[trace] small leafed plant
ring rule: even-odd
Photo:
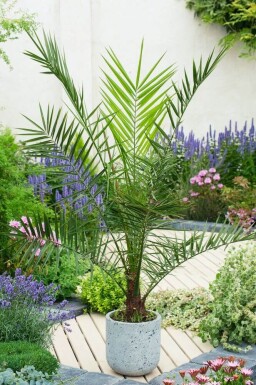
[[[209,305],[210,311],[208,315],[199,325],[199,335],[204,341],[209,340],[215,346],[222,344],[224,348],[236,351],[243,351],[239,344],[243,343],[256,344],[256,313],[255,315],[256,305],[256,247],[253,242],[252,244],[237,248],[230,251],[228,256],[225,260],[224,266],[220,270],[217,275],[215,280],[210,284],[210,293],[213,299]],[[249,345],[246,350],[250,349]]]
[[[198,368],[194,368],[186,370],[180,370],[179,373],[183,380],[183,384],[192,385],[208,384],[217,385],[222,385],[228,383],[235,385],[253,385],[253,381],[251,379],[252,373],[253,375],[253,370],[245,367],[245,361],[242,359],[237,359],[232,356],[228,357],[220,357],[216,359],[204,362],[202,367]],[[163,380],[163,385],[175,385],[175,380],[170,379],[166,378],[168,379]]]
[[[105,272],[97,266],[90,272],[88,272],[84,278],[83,277],[79,286],[79,294],[81,298],[87,305],[87,311],[97,311],[104,314],[114,309],[118,309],[123,307],[125,302],[125,298],[124,291],[126,283],[124,274],[116,269],[116,273],[112,268],[111,275],[110,277],[107,271]]]
[[[45,34],[42,41],[35,35],[31,37],[37,49],[37,53],[25,52],[31,59],[41,64],[47,74],[52,74],[60,81],[69,99],[70,119],[66,113],[49,106],[45,113],[41,107],[41,122],[35,122],[28,118],[33,128],[23,128],[23,135],[30,135],[26,142],[26,150],[28,155],[39,158],[51,157],[53,150],[57,158],[65,160],[63,169],[52,164],[52,175],[66,181],[67,175],[66,165],[69,161],[69,174],[76,175],[84,189],[73,192],[73,201],[85,195],[89,198],[85,205],[92,205],[98,215],[90,219],[90,242],[88,242],[88,224],[86,219],[81,222],[76,221],[76,209],[72,213],[72,221],[66,219],[64,211],[60,221],[55,222],[55,230],[61,240],[63,247],[90,258],[92,262],[111,273],[111,266],[122,268],[127,285],[122,289],[126,298],[125,305],[121,318],[129,322],[147,320],[146,299],[155,286],[169,273],[184,262],[203,251],[243,239],[242,229],[229,227],[217,234],[213,232],[206,238],[204,233],[195,232],[188,236],[183,233],[183,237],[172,236],[168,237],[158,230],[172,228],[169,221],[162,220],[163,217],[175,217],[179,216],[181,201],[175,195],[175,190],[169,189],[163,195],[164,185],[159,186],[157,174],[154,169],[156,156],[165,156],[169,151],[169,147],[159,144],[155,139],[157,133],[162,136],[169,142],[171,138],[162,130],[161,125],[165,117],[169,116],[174,132],[180,124],[189,103],[198,88],[214,69],[224,54],[225,49],[215,56],[212,52],[205,63],[200,59],[198,65],[193,61],[192,69],[193,75],[191,81],[186,70],[180,88],[173,78],[176,71],[172,65],[158,71],[162,57],[145,74],[142,67],[143,43],[141,47],[135,79],[130,76],[112,49],[107,50],[101,93],[103,102],[91,112],[86,111],[83,88],[76,88],[68,69],[65,57],[60,51],[54,38]],[[46,258],[52,245],[50,235],[53,231],[49,221],[44,220],[46,242],[38,258],[38,264],[42,258]],[[103,206],[97,206],[95,197],[104,189],[98,182],[103,176],[106,181]],[[39,217],[36,226],[38,237],[42,235],[41,221]],[[84,183],[90,169],[92,177],[89,184]],[[28,240],[21,239],[22,247],[30,246]],[[75,165],[87,165],[90,158],[88,169],[83,170]],[[98,186],[96,192],[91,190],[94,185]],[[81,138],[85,144],[81,149]]]
[[[25,341],[37,343],[39,346],[47,347],[50,343],[51,330],[56,322],[64,321],[72,316],[72,313],[63,311],[67,301],[63,301],[57,308],[53,306],[55,302],[55,296],[57,289],[56,285],[52,284],[46,286],[41,282],[37,282],[32,275],[28,276],[22,275],[21,270],[17,269],[14,278],[6,274],[0,275],[0,342],[19,341]]]
[[[22,370],[16,372],[9,368],[1,370],[0,373],[0,383],[3,385],[29,385],[33,384],[42,385],[49,385],[58,384],[59,382],[58,381],[54,381],[49,374],[38,371],[32,366],[25,366],[25,367],[21,369]]]

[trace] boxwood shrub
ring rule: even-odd
[[[25,365],[33,366],[38,371],[46,372],[50,374],[55,373],[60,365],[57,360],[50,352],[34,343],[30,343],[25,341],[13,341],[11,342],[0,342],[0,367],[8,367],[14,371],[18,371],[22,369]]]

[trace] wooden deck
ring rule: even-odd
[[[62,364],[78,368],[82,368],[94,372],[101,372],[122,377],[117,374],[108,366],[105,355],[105,316],[94,313],[79,316],[75,319],[69,321],[72,332],[66,333],[61,325],[58,326],[53,338],[53,346],[52,350]],[[180,365],[185,363],[204,352],[210,351],[213,347],[208,343],[203,343],[199,337],[195,336],[189,331],[184,332],[170,327],[162,329],[161,344],[161,357],[158,367],[151,373],[143,377],[125,377],[146,383],[163,372],[169,371]],[[226,253],[222,248],[217,250],[206,252],[185,263],[182,267],[177,268],[173,274],[171,274],[161,281],[156,290],[175,289],[190,289],[196,287],[202,287],[207,288],[210,282],[214,279],[217,272],[225,259]]]

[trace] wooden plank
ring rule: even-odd
[[[185,285],[185,283],[180,280],[172,273],[173,274],[170,274],[163,279],[175,288],[173,289],[185,289],[189,288]]]
[[[54,349],[58,358],[58,359],[61,364],[77,368],[81,368],[78,362],[68,341],[66,334],[65,334],[61,325],[58,325],[58,326],[54,333],[52,338]]]
[[[174,340],[167,332],[164,328],[161,331],[161,345],[164,350],[174,363],[177,367],[189,361],[189,357],[185,354]]]
[[[99,313],[92,313],[88,316],[90,316],[94,323],[97,329],[101,335],[104,341],[106,340],[106,323],[105,316]]]
[[[75,319],[73,319],[68,321],[72,330],[72,332],[68,334],[68,338],[72,347],[73,350],[81,367],[89,371],[97,372],[101,372],[101,371],[97,362],[90,348]]]
[[[167,331],[187,356],[191,359],[196,357],[202,353],[200,349],[197,346],[185,332],[179,329],[175,329],[174,327],[170,326],[166,328]]]
[[[104,373],[112,375],[116,375],[118,377],[124,378],[124,377],[115,373],[109,366],[106,359],[106,353],[105,342],[102,336],[99,332],[91,318],[88,314],[84,314],[77,317],[77,323],[93,353],[97,362]]]
[[[196,335],[192,332],[188,330],[187,329],[186,333],[194,342],[203,353],[210,352],[213,348],[213,346],[208,342],[202,342],[201,338]]]
[[[199,287],[208,288],[209,283],[199,275],[197,269],[195,272],[190,270],[189,269],[187,266],[184,266],[183,270],[185,275],[189,277],[194,283],[194,287]]]
[[[192,289],[199,286],[195,283],[187,273],[186,275],[185,269],[181,269],[179,268],[175,270],[174,273],[177,279],[184,283],[184,284],[188,290]]]
[[[177,364],[176,366],[173,361],[171,359],[167,354],[163,348],[161,348],[160,354],[160,358],[158,366],[159,370],[161,373],[169,371],[175,368],[176,368]]]
[[[192,259],[187,261],[184,264],[184,269],[187,271],[197,279],[198,279],[199,277],[200,281],[204,281],[204,284],[206,284],[208,288],[209,283],[209,279],[205,276],[205,273],[203,273],[199,270],[198,270],[196,266],[193,265],[193,263],[191,263]]]
[[[194,258],[189,261],[187,261],[188,265],[191,266],[195,267],[200,273],[204,275],[204,276],[207,280],[209,282],[215,278],[215,273],[213,272],[199,261]]]

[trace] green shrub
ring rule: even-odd
[[[18,219],[25,215],[33,218],[35,213],[40,213],[42,216],[45,212],[51,217],[53,212],[42,203],[35,198],[32,186],[28,185],[27,177],[29,173],[34,172],[39,171],[37,167],[27,161],[27,160],[21,152],[22,145],[16,143],[14,137],[9,130],[5,130],[0,133],[0,219],[0,273],[8,269],[14,269],[19,266],[19,259],[14,259],[15,252],[10,249],[10,246],[7,250],[8,241],[7,228],[8,223],[13,219]]]
[[[33,274],[36,279],[43,282],[46,285],[53,283],[58,286],[58,290],[56,294],[57,299],[67,298],[76,292],[77,287],[80,281],[80,276],[84,275],[89,269],[90,265],[89,261],[80,258],[76,259],[73,253],[69,255],[65,254],[59,257],[59,263],[57,264],[55,257],[52,257],[49,262],[45,265],[39,265],[33,270]]]
[[[252,344],[256,344],[256,245],[252,244],[235,249],[232,249],[225,261],[224,265],[220,270],[216,277],[215,281],[210,285],[210,290],[213,300],[210,304],[210,313],[199,325],[200,335],[204,341],[209,339],[214,346],[221,344],[227,349],[240,351],[242,349],[232,344],[240,344],[244,342]]]
[[[255,21],[256,17],[256,10],[255,1],[245,0],[223,0],[219,1],[213,0],[185,0],[189,9],[194,9],[195,13],[205,22],[210,23],[216,23],[225,27],[228,33],[222,40],[223,43],[227,45],[232,45],[234,42],[239,41],[245,44],[245,52],[240,56],[246,56],[255,54],[256,46],[256,25]]]
[[[117,270],[113,274],[113,269],[110,276],[105,272],[98,267],[95,267],[91,273],[86,274],[86,276],[82,279],[81,283],[80,292],[81,298],[88,306],[88,311],[98,311],[104,314],[112,310],[118,309],[124,305],[125,299],[124,291],[121,289],[125,287],[125,279],[124,274]]]
[[[0,368],[3,364],[7,367],[10,368],[14,371],[20,371],[25,365],[34,366],[37,371],[46,372],[50,374],[56,372],[59,366],[59,364],[57,360],[50,352],[36,344],[23,341],[15,341],[11,342],[0,342]]]
[[[172,325],[173,326],[184,330],[189,329],[193,331],[198,331],[200,321],[206,317],[209,312],[209,304],[211,301],[211,297],[208,291],[202,288],[196,288],[191,290],[166,290],[151,294],[147,301],[147,305],[148,309],[156,311],[160,313],[162,317],[162,323],[164,327]]]
[[[53,381],[47,373],[38,372],[33,366],[24,366],[26,367],[22,368],[20,372],[14,372],[12,369],[8,368],[6,370],[0,371],[0,384],[3,385],[32,385],[36,384],[37,385],[48,385],[57,384],[57,381]]]

